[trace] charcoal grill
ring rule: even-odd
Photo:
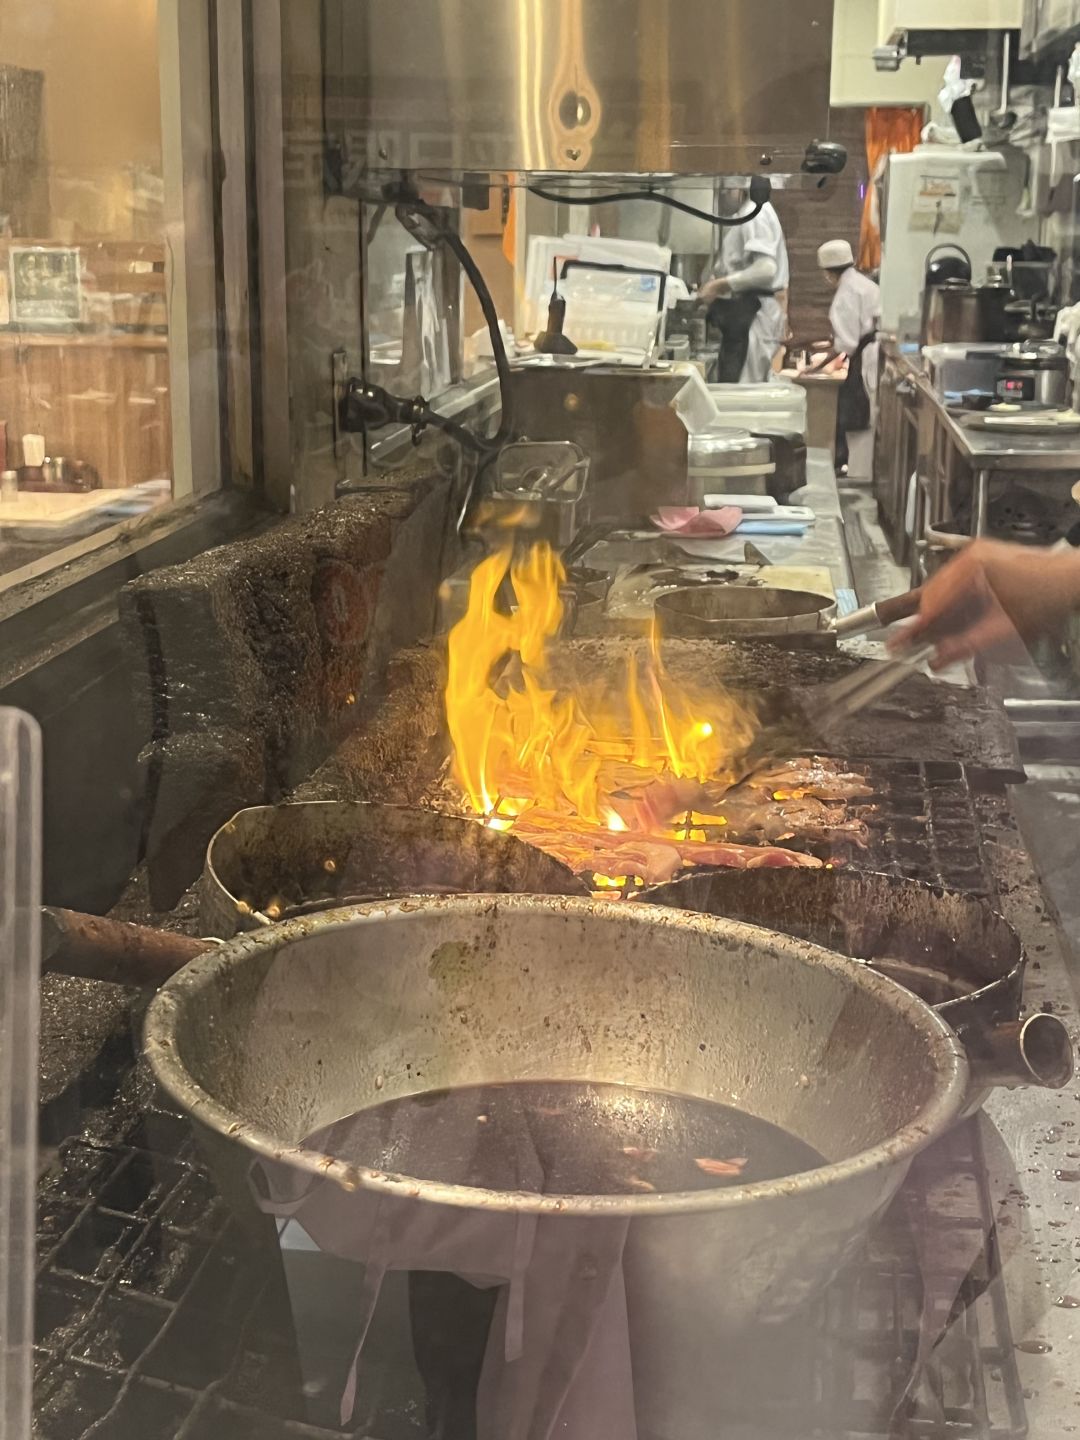
[[[130,1069],[113,1078],[105,1105],[69,1116],[70,1131],[40,1187],[36,1403],[43,1434],[54,1440],[216,1440],[224,1436],[283,1440],[422,1440],[424,1391],[412,1357],[408,1325],[391,1299],[378,1313],[360,1365],[360,1408],[354,1428],[342,1432],[332,1415],[346,1350],[326,1340],[302,1376],[276,1247],[271,1237],[261,1244],[231,1222],[194,1150],[186,1121],[156,1103],[134,1115],[128,1099],[135,1076]],[[899,1440],[946,1434],[953,1440],[1021,1440],[1027,1428],[978,1123],[968,1121],[927,1153],[879,1227],[801,1326],[785,1328],[767,1351],[739,1356],[768,1382],[735,1392],[755,1402],[716,1419],[720,1424],[752,1423],[755,1440],[802,1440],[807,1433]],[[935,1233],[960,1237],[962,1251],[974,1257],[954,1298],[959,1318],[945,1344],[931,1351],[909,1422],[890,1428],[890,1417],[914,1364],[925,1289],[948,1294],[949,1280],[922,1274],[913,1240],[913,1214]]]
[[[120,1101],[67,1115],[57,1161],[42,1185],[38,1407],[50,1440],[200,1440],[231,1434],[269,1440],[328,1440],[343,1433],[334,1419],[337,1355],[327,1352],[323,1393],[301,1380],[275,1245],[261,1245],[229,1221],[190,1145],[186,1124],[157,1100],[138,1118]],[[839,1276],[801,1334],[791,1334],[758,1393],[754,1440],[801,1440],[809,1428],[837,1435],[922,1437],[946,1433],[960,1440],[1020,1440],[1026,1424],[978,1128],[968,1122],[934,1149],[861,1254]],[[949,697],[943,713],[936,697],[919,714],[920,755],[911,741],[913,716],[891,711],[890,729],[856,737],[850,752],[873,780],[875,806],[870,849],[857,863],[993,897],[996,893],[994,852],[986,846],[984,823],[998,824],[1002,805],[978,794],[987,769],[1007,772],[1010,759],[975,697]],[[889,1418],[915,1354],[924,1279],[916,1261],[909,1222],[910,1200],[931,1166],[957,1199],[936,1221],[944,1229],[962,1228],[980,1241],[979,1254],[959,1293],[952,1357],[944,1347],[931,1353],[914,1416],[892,1429]],[[392,1312],[378,1316],[363,1358],[356,1440],[396,1440],[423,1435],[423,1390],[410,1354],[409,1335]],[[785,659],[776,683],[826,679],[815,656]],[[108,1355],[86,1338],[104,1316],[122,1329],[122,1347]],[[959,737],[961,764],[932,748],[950,727]],[[336,798],[347,772],[339,768],[332,783],[312,792]],[[753,671],[753,647],[745,647],[744,671]]]

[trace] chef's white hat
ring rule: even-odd
[[[823,269],[832,269],[853,266],[855,262],[852,246],[847,240],[838,239],[825,242],[819,248],[817,254],[818,266]]]

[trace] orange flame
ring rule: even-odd
[[[450,633],[446,709],[456,777],[474,811],[495,828],[510,828],[517,817],[534,806],[619,831],[628,827],[610,800],[620,785],[615,772],[631,767],[640,773],[635,783],[665,775],[704,782],[723,775],[752,740],[755,724],[751,713],[723,692],[696,701],[667,674],[661,658],[659,633],[654,627],[648,660],[643,668],[631,652],[621,690],[613,675],[586,693],[561,693],[549,672],[548,647],[564,619],[560,588],[566,579],[562,563],[547,543],[539,543],[514,559],[508,548],[485,559],[473,571],[466,614]],[[511,613],[499,608],[498,595],[508,575],[517,602]]]

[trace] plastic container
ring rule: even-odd
[[[984,390],[993,393],[1000,363],[1009,347],[1005,342],[948,342],[924,347],[922,352],[929,368],[931,381],[939,393],[955,392],[960,393]]]
[[[565,332],[581,350],[614,350],[649,355],[657,341],[663,312],[661,308],[662,291],[661,276],[643,271],[613,271],[574,269],[559,281],[559,290],[566,300]]]
[[[709,392],[719,412],[719,426],[745,429],[751,431],[788,431],[805,437],[807,425],[807,398],[805,388],[786,379],[758,384],[736,385],[709,385]]]
[[[37,722],[19,711],[0,708],[0,1295],[0,1440],[29,1440],[31,1429],[35,1191],[37,1139],[38,1020],[39,1015],[41,822],[40,814],[41,742]]]

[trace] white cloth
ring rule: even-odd
[[[775,297],[764,297],[761,303],[761,308],[752,322],[748,340],[747,358],[740,376],[740,383],[762,383],[772,378],[774,358],[785,341],[787,330],[787,318],[785,310]]]
[[[789,288],[790,270],[786,244],[778,216],[770,203],[766,203],[758,215],[744,224],[724,227],[720,250],[713,266],[712,275],[727,279],[734,294],[750,290],[775,292],[763,296],[760,309],[751,324],[747,357],[740,379],[742,383],[761,383],[770,377],[774,357],[786,337],[786,315],[774,293]],[[753,205],[748,198],[736,213],[735,219],[752,211]]]
[[[341,1401],[341,1426],[353,1423],[358,1394],[358,1366],[385,1276],[392,1269],[454,1273],[478,1288],[503,1287],[485,1354],[477,1401],[477,1435],[486,1440],[637,1440],[628,1316],[622,1264],[630,1221],[620,1218],[521,1215],[430,1203],[401,1192],[379,1195],[363,1190],[347,1191],[334,1179],[306,1174],[284,1161],[254,1161],[249,1176],[256,1205],[270,1216],[297,1222],[321,1251],[365,1266],[355,1314],[355,1353]],[[338,1123],[334,1152],[349,1155],[350,1117]],[[535,1159],[526,1153],[520,1157],[526,1181]]]
[[[830,309],[829,316],[835,350],[853,355],[864,335],[879,328],[881,313],[880,291],[878,285],[856,269],[848,269],[841,275]],[[879,345],[875,339],[862,352],[862,371],[868,394],[873,402],[876,398],[879,356]]]

